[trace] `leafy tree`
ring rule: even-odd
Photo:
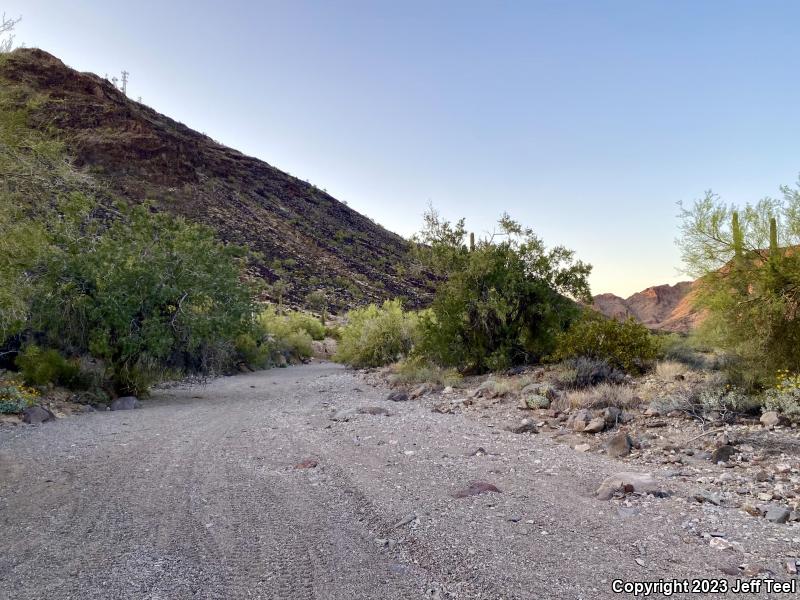
[[[242,249],[218,243],[210,230],[169,215],[151,212],[148,206],[118,207],[118,216],[108,225],[101,217],[101,208],[78,194],[61,205],[59,219],[49,219],[50,250],[30,273],[35,292],[31,304],[30,329],[45,333],[51,344],[77,352],[87,352],[106,361],[113,386],[120,392],[142,392],[167,369],[206,372],[223,369],[233,351],[233,340],[250,326],[254,310],[252,289],[242,281]]]
[[[441,279],[430,310],[421,316],[422,340],[418,350],[443,366],[453,366],[469,372],[481,372],[540,359],[552,352],[555,335],[566,327],[578,313],[575,300],[590,300],[587,278],[592,267],[574,259],[574,252],[560,246],[548,249],[534,233],[504,214],[498,223],[500,230],[476,243],[472,249],[465,245],[466,233],[463,219],[451,225],[431,209],[425,214],[425,228],[415,239],[418,244],[417,255]]]
[[[705,310],[708,315],[699,332],[706,341],[731,353],[735,359],[730,368],[747,384],[762,384],[773,378],[777,369],[800,371],[800,255],[797,250],[800,245],[800,190],[783,186],[781,199],[767,198],[739,209],[723,202],[711,192],[688,208],[682,207],[680,245],[688,272],[700,278],[695,301],[697,306]]]

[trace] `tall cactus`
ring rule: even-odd
[[[779,259],[779,253],[777,233],[777,222],[775,217],[770,217],[770,240],[769,253],[770,257],[773,261]]]
[[[743,254],[744,238],[743,232],[739,222],[739,216],[737,211],[734,211],[732,215],[732,232],[734,252],[737,259],[741,259]]]
[[[469,237],[469,248],[470,252],[474,251],[475,247],[475,237],[474,232],[470,232]]]

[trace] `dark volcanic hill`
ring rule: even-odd
[[[129,98],[108,81],[92,74],[76,72],[48,53],[37,49],[20,49],[0,59],[0,90],[5,100],[27,110],[28,126],[63,141],[77,168],[113,197],[132,202],[150,201],[158,208],[210,226],[222,240],[245,245],[261,254],[254,268],[269,283],[280,279],[289,285],[288,297],[299,303],[312,289],[326,288],[339,307],[398,296],[407,298],[411,304],[420,304],[430,292],[424,278],[410,277],[407,242],[348,207],[325,192],[266,163],[225,146]]]
[[[593,307],[606,316],[622,320],[631,316],[651,329],[678,332],[687,332],[695,327],[702,318],[702,314],[692,307],[692,292],[696,283],[687,281],[671,285],[653,286],[624,299],[613,294],[602,294],[594,297]]]

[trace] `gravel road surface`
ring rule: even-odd
[[[653,498],[625,511],[618,503],[598,500],[593,493],[605,476],[625,468],[603,456],[581,454],[539,435],[516,435],[462,416],[433,413],[416,402],[388,402],[385,389],[373,388],[339,366],[323,363],[221,378],[209,384],[160,390],[140,410],[86,414],[36,426],[0,427],[0,598],[9,600],[178,599],[404,599],[429,598],[580,599],[633,597],[612,593],[612,580],[641,581],[725,577],[722,570],[767,555],[778,558],[797,549],[783,525],[761,524],[739,511],[729,510],[722,522],[726,538],[742,540],[736,548],[722,551],[686,531],[686,503]],[[502,492],[455,498],[454,494],[476,480],[494,485]],[[370,414],[369,407],[388,410],[391,415]]]

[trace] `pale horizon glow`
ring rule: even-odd
[[[319,186],[390,230],[408,237],[421,226],[423,212],[430,202],[449,220],[465,217],[470,231],[488,232],[503,211],[533,229],[549,245],[564,244],[593,265],[592,292],[627,296],[651,286],[691,279],[679,272],[677,202],[692,202],[710,188],[730,202],[743,203],[779,193],[779,185],[795,183],[800,166],[798,105],[800,49],[795,31],[800,5],[776,1],[639,2],[630,0],[556,2],[386,1],[155,2],[147,0],[132,4],[92,1],[27,0],[2,2],[0,12],[21,17],[16,40],[46,50],[78,70],[118,76],[123,69],[130,71],[129,96],[215,139]]]

